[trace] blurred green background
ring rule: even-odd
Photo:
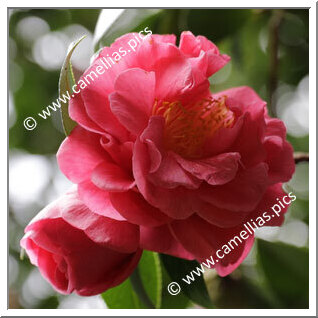
[[[147,26],[155,33],[175,33],[178,37],[183,30],[190,30],[196,35],[204,35],[217,44],[221,51],[233,57],[231,62],[211,78],[211,90],[215,92],[235,86],[249,85],[268,103],[269,112],[283,120],[287,126],[288,138],[297,152],[309,152],[309,107],[308,84],[309,60],[308,32],[309,10],[223,9],[132,9],[124,10],[116,21],[109,25],[119,12],[111,9],[36,9],[30,10],[10,9],[9,14],[9,183],[9,276],[9,308],[106,308],[104,301],[98,296],[84,298],[74,295],[66,296],[58,295],[40,275],[36,267],[31,266],[27,257],[21,260],[19,243],[25,226],[39,210],[67,190],[71,183],[58,171],[55,154],[64,136],[59,112],[54,113],[51,119],[40,120],[35,130],[27,131],[23,126],[23,120],[30,116],[36,117],[39,112],[58,97],[58,84],[59,72],[69,44],[83,35],[88,35],[75,51],[72,60],[75,76],[79,76],[89,65],[90,58],[98,48],[109,44],[117,37],[129,31],[140,31]],[[282,228],[264,228],[259,231],[257,243],[243,264],[228,277],[220,278],[212,271],[206,273],[205,278],[210,296],[216,308],[308,308],[308,175],[308,162],[302,162],[297,165],[295,176],[286,186],[298,196],[290,209]],[[171,307],[192,307],[196,305],[183,301],[182,305],[174,303]]]

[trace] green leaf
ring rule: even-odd
[[[98,45],[105,34],[119,18],[123,13],[125,9],[116,9],[110,10],[106,9],[102,9],[100,13],[95,27],[93,43],[93,44],[95,48],[97,44],[97,48],[98,50]]]
[[[68,49],[68,52],[65,59],[60,73],[59,84],[59,96],[63,96],[63,94],[67,95],[67,93],[72,94],[73,92],[72,87],[75,83],[71,62],[71,57],[77,45],[87,36],[85,35],[78,40],[71,43]],[[68,100],[65,104],[61,102],[61,111],[63,127],[66,135],[69,135],[70,133],[77,124],[76,122],[72,120],[69,116],[68,109]]]
[[[138,267],[134,270],[134,271],[130,277],[130,279],[133,289],[138,296],[140,301],[144,304],[146,308],[151,309],[155,309],[155,306],[152,301],[149,297],[145,289],[142,281],[140,275]]]
[[[274,294],[278,297],[282,304],[282,308],[308,308],[309,282],[309,253],[307,248],[299,248],[282,243],[275,243],[262,240],[258,240],[258,259],[265,276],[267,284],[272,290]]]
[[[37,308],[42,309],[57,309],[59,302],[57,296],[51,296],[49,297],[44,299],[37,304]]]
[[[162,10],[156,9],[127,9],[120,13],[112,23],[103,23],[104,17],[108,10],[108,9],[103,10],[99,17],[96,28],[94,38],[94,45],[95,51],[104,46],[109,45],[117,38],[121,36],[126,33],[130,32],[138,27],[137,32],[141,31],[144,27],[144,25],[149,27],[151,29],[151,24],[149,18],[154,17],[158,17],[161,11]],[[101,27],[99,26],[104,24],[105,28],[104,32],[101,32]],[[148,21],[149,22],[145,25],[144,21]]]
[[[150,308],[160,308],[161,303],[162,283],[162,275],[160,261],[158,254],[148,251],[144,251],[138,266],[132,275],[124,282],[122,284],[103,293],[102,296],[108,307],[114,309],[130,309],[137,308],[141,309]]]
[[[149,297],[150,301],[154,306],[156,308],[160,308],[161,304],[162,284],[162,273],[160,261],[158,254],[153,252],[148,251],[144,251],[141,259],[138,266],[137,274],[135,272],[130,279],[134,279],[133,287],[135,287],[135,290],[139,296],[144,297],[143,294],[144,293]],[[141,284],[144,289],[144,292],[142,290],[140,284],[136,286],[136,277],[135,275],[139,274]]]
[[[295,152],[309,152],[309,135],[308,135],[301,137],[295,137],[289,134],[287,134],[287,139],[292,145]]]
[[[167,286],[168,286],[171,281],[171,279],[166,270],[164,266],[162,266],[162,273],[163,281],[162,286],[165,288],[162,288],[162,297],[161,308],[164,309],[183,309],[188,307],[190,303],[190,302],[189,298],[185,296],[185,294],[181,291],[178,295],[172,296],[168,291],[166,287]]]
[[[216,308],[221,309],[248,309],[255,308],[269,309],[273,308],[270,297],[265,292],[265,288],[262,288],[255,280],[250,277],[246,277],[241,269],[236,270],[233,275],[229,275],[225,277],[221,277],[214,273],[206,278],[206,284],[211,298]],[[246,270],[250,273],[255,269],[246,267]]]
[[[190,284],[188,284],[181,279],[189,275],[192,270],[196,270],[196,267],[199,266],[199,262],[185,260],[167,255],[159,254],[165,268],[170,276],[171,280],[170,282],[175,282],[179,284],[183,293],[188,297],[195,303],[207,308],[213,308],[213,305],[209,296],[203,277],[194,275],[195,280]],[[180,294],[176,295],[172,295],[169,297],[179,297]],[[167,289],[168,286],[162,286]]]
[[[102,297],[106,304],[108,308],[113,309],[138,309],[145,308],[139,299],[132,286],[130,279],[127,279],[120,285],[110,289],[102,294]]]

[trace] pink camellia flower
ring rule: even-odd
[[[182,32],[179,47],[174,35],[152,35],[144,38],[136,50],[128,54],[97,78],[70,102],[69,115],[79,124],[61,146],[57,155],[60,168],[70,180],[78,185],[79,198],[94,212],[117,221],[127,221],[140,227],[140,248],[169,254],[186,259],[204,259],[212,254],[241,230],[244,222],[259,216],[283,195],[281,183],[289,180],[294,172],[293,149],[286,140],[285,126],[280,120],[270,118],[266,111],[266,103],[249,87],[234,88],[215,94],[210,93],[209,78],[229,61],[229,56],[220,54],[217,47],[203,36],[196,37],[190,32]],[[250,237],[217,264],[216,268],[221,276],[229,274],[241,263],[253,244],[253,236]],[[82,79],[102,65],[101,59],[119,51],[136,34],[127,34],[102,50],[87,71],[83,74]],[[286,206],[280,214],[265,225],[276,226],[282,224]],[[110,201],[115,209],[108,209]]]
[[[118,221],[92,212],[79,200],[76,188],[42,210],[30,223],[25,230],[26,234],[21,241],[21,245],[27,252],[32,263],[39,267],[41,273],[60,293],[68,294],[74,291],[80,295],[87,296],[98,294],[121,283],[131,274],[138,263],[142,252],[139,246],[139,228],[125,221]],[[105,202],[110,213],[113,209],[110,203]]]

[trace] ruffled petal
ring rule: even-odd
[[[91,119],[88,115],[83,102],[82,98],[80,94],[76,94],[70,101],[68,110],[71,118],[84,128],[90,131],[97,133],[102,133],[104,132],[102,128]]]
[[[240,238],[240,232],[245,229],[241,226],[228,229],[222,229],[214,226],[208,223],[196,216],[193,216],[186,220],[176,221],[172,222],[171,225],[172,232],[185,249],[194,254],[199,262],[204,262],[205,260],[213,258],[215,264],[211,266],[216,268],[220,276],[225,276],[229,274],[241,264],[249,252],[253,244],[254,233],[246,235],[246,239]],[[228,251],[225,253],[225,246],[228,246]]]
[[[119,74],[115,83],[115,93],[110,94],[110,102],[112,111],[121,123],[131,132],[137,135],[143,131],[147,125],[154,101],[155,75],[153,72],[147,72],[141,69],[131,69]]]
[[[62,143],[57,153],[57,158],[60,169],[72,182],[79,183],[89,178],[94,168],[103,161],[108,159],[109,157],[100,144],[100,136],[86,130],[79,126],[74,128],[70,135]]]
[[[220,54],[218,49],[216,45],[203,36],[199,36],[195,37],[190,31],[185,31],[181,33],[179,48],[186,56],[193,57],[193,60],[197,59],[201,55],[206,56],[207,61],[206,66],[203,70],[206,77],[210,77],[210,76],[218,71],[230,61],[230,57],[224,54]]]
[[[234,271],[243,261],[249,253],[252,247],[254,242],[254,238],[253,236],[249,236],[244,242],[244,244],[240,246],[240,255],[237,259],[237,260],[231,263],[227,263],[223,264],[223,260],[217,264],[216,264],[215,268],[220,276],[223,277],[228,275]]]
[[[92,183],[102,190],[111,191],[117,191],[119,192],[126,191],[133,188],[135,186],[135,182],[132,177],[128,175],[128,173],[119,166],[113,163],[107,162],[105,161],[94,168],[92,173],[91,178]]]
[[[227,183],[232,180],[235,176],[238,170],[239,162],[240,158],[240,154],[234,152],[232,153],[226,153],[218,155],[214,157],[195,160],[186,160],[179,156],[174,156],[179,164],[187,171],[197,178],[206,182],[211,185],[221,185]]]
[[[192,196],[191,190],[180,187],[173,189],[165,189],[155,186],[147,179],[151,166],[147,144],[143,143],[139,137],[135,142],[133,154],[133,173],[138,189],[143,196],[149,203],[163,212],[172,218],[183,219],[194,213]]]
[[[167,189],[173,189],[182,186],[188,189],[196,189],[200,186],[201,182],[197,177],[183,169],[181,165],[177,161],[174,154],[172,152],[168,152],[163,155],[159,166],[155,172],[151,173],[147,176],[148,180],[156,186],[161,187]]]
[[[126,220],[113,206],[110,201],[109,192],[101,189],[97,187],[90,181],[86,181],[78,184],[78,193],[80,198],[89,209],[96,213],[100,215],[120,221]]]
[[[249,169],[241,169],[238,173],[235,179],[225,185],[213,187],[204,185],[200,188],[200,193],[199,195],[201,199],[214,205],[221,208],[239,212],[250,211],[256,207],[266,190],[268,183],[268,177],[267,173],[268,169],[267,164],[261,163],[254,167]]]
[[[110,199],[112,204],[116,209],[125,219],[134,224],[141,225],[150,226],[148,227],[158,226],[166,223],[170,221],[170,218],[159,210],[148,203],[142,196],[142,195],[134,191],[128,191],[121,193],[110,193]]]
[[[259,221],[264,224],[263,219],[266,223],[262,226],[281,226],[284,221],[284,216],[287,211],[289,206],[296,198],[291,192],[290,196],[284,192],[282,187],[282,183],[277,183],[277,184],[270,186],[266,191],[260,202],[253,212],[249,215],[249,219],[256,220],[258,223],[258,218],[260,217]],[[266,211],[266,216],[263,215]]]
[[[213,225],[217,226],[221,228],[225,228],[234,227],[242,223],[242,222],[250,212],[239,211],[233,211],[215,206],[209,203],[199,200],[197,202],[197,207],[196,212],[200,217]]]
[[[151,228],[143,226],[140,227],[140,244],[141,248],[159,253],[167,254],[189,260],[193,260],[195,257],[191,253],[184,249],[182,245],[173,237],[169,228],[167,225]]]

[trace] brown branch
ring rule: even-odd
[[[294,158],[295,164],[297,164],[301,162],[309,162],[309,155],[308,153],[300,152],[295,152],[294,154]]]
[[[269,22],[269,75],[268,92],[269,110],[271,115],[275,117],[277,116],[276,103],[275,92],[277,88],[278,80],[278,74],[279,60],[278,56],[279,44],[279,27],[281,23],[283,17],[284,11],[280,9],[272,9],[272,15]]]

